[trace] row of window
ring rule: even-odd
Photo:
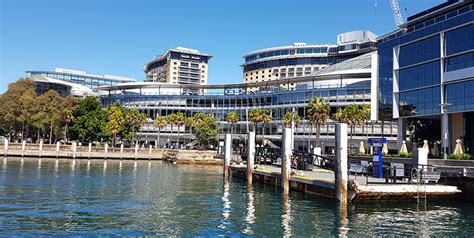
[[[402,91],[411,89],[433,85],[440,84],[440,61],[437,60],[433,62],[415,66],[413,67],[403,69],[399,71],[399,90]]]
[[[437,36],[432,37],[409,44],[400,48],[399,61],[400,67],[404,67],[418,63],[438,58],[440,57],[440,39],[439,35],[435,35]]]
[[[296,52],[294,49],[288,50],[277,50],[255,54],[246,57],[245,60],[247,62],[252,61],[258,59],[266,58],[275,56],[286,55],[303,54],[316,54],[327,53],[328,51],[328,47],[314,47],[312,48],[304,48],[296,49]]]
[[[449,58],[445,61],[446,72],[462,69],[472,67],[474,67],[474,52],[469,52],[471,53],[468,53]]]
[[[448,105],[448,112],[457,112],[469,110],[474,110],[474,79],[469,81],[461,82],[460,83],[448,84],[446,87],[446,98]]]
[[[455,54],[458,53],[474,49],[474,24],[473,24],[453,30],[446,33],[446,51],[447,55]]]
[[[427,88],[419,90],[404,92],[399,93],[399,113],[400,117],[416,115],[426,115],[440,113],[440,107],[441,99],[440,86],[437,87]]]
[[[261,69],[276,67],[290,66],[301,65],[316,65],[320,64],[325,65],[329,65],[344,61],[345,60],[358,56],[358,55],[335,56],[323,57],[309,57],[289,59],[285,59],[273,60],[245,65],[244,66],[244,72],[246,72]]]
[[[50,78],[62,80],[86,86],[90,88],[95,89],[99,86],[106,85],[115,85],[123,81],[119,81],[111,80],[107,79],[90,77],[73,75],[69,74],[50,73],[44,72],[29,72],[29,75],[34,76],[39,76],[48,77]]]

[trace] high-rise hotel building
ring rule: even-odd
[[[243,78],[244,82],[251,83],[268,81],[273,80],[281,80],[298,77],[307,76],[330,65],[376,50],[376,35],[369,31],[365,30],[342,33],[337,36],[337,44],[317,44],[295,43],[293,45],[268,48],[251,52],[244,56],[245,63],[242,65],[243,69]],[[288,82],[291,89],[295,87],[295,83]]]
[[[156,58],[144,65],[143,69],[146,75],[145,82],[156,82],[176,84],[189,84],[206,85],[208,82],[208,61],[213,56],[199,52],[198,50],[180,47],[168,50],[162,55],[157,56]]]

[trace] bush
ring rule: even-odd
[[[412,156],[412,153],[408,152],[406,153],[402,153],[398,154],[399,157],[408,158],[412,158],[413,154]]]
[[[473,157],[469,154],[450,154],[448,157],[448,159],[463,160],[469,160]]]

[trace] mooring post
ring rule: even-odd
[[[252,184],[253,169],[254,165],[255,145],[255,132],[248,132],[248,136],[247,153],[248,151],[247,158],[247,176],[248,184]]]
[[[134,151],[135,155],[135,159],[137,159],[138,155],[139,144],[137,143],[136,142]]]
[[[335,179],[336,197],[340,202],[342,207],[343,206],[347,205],[347,191],[348,173],[347,150],[347,124],[341,123],[336,123],[336,148],[335,152],[336,156],[336,161],[335,168],[336,166],[335,175]]]
[[[89,143],[88,146],[88,158],[90,159],[91,158],[92,148],[92,143]]]
[[[291,168],[292,145],[293,135],[293,130],[290,128],[284,128],[282,136],[283,146],[281,174],[281,185],[283,189],[283,193],[286,195],[289,194],[289,184]]]
[[[104,146],[105,159],[107,159],[108,150],[108,146],[107,142]]]
[[[41,158],[42,157],[43,143],[43,139],[40,139],[39,150],[39,157]]]
[[[231,159],[231,155],[232,139],[231,134],[226,134],[225,137],[225,143],[224,168],[224,178],[227,179],[229,175],[229,168]]]
[[[4,138],[4,156],[6,157],[8,153],[8,149],[9,145],[8,144],[9,142],[7,138]]]
[[[149,160],[151,160],[152,148],[154,147],[151,145],[149,145],[149,154],[148,152],[149,156]]]
[[[26,148],[26,140],[23,140],[22,143],[22,157],[24,157],[24,155]]]
[[[123,159],[123,154],[124,146],[123,142],[120,146],[120,159]]]
[[[60,147],[61,143],[59,142],[57,142],[56,145],[56,157],[58,158],[59,157]]]
[[[76,157],[77,143],[75,140],[72,144],[73,154],[73,159],[77,158]]]

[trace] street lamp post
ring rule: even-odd
[[[448,139],[448,114],[447,107],[452,104],[446,103],[442,103],[441,105],[440,103],[442,114],[442,137],[443,157],[443,159],[447,159],[448,157],[447,153],[448,153],[447,149],[449,140]]]

